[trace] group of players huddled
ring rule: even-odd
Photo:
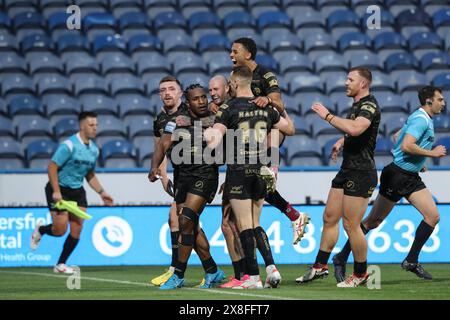
[[[276,267],[267,236],[259,221],[264,201],[276,207],[292,221],[294,246],[300,241],[310,220],[306,213],[299,212],[276,191],[279,149],[286,136],[295,135],[295,126],[285,109],[277,79],[273,73],[255,62],[257,47],[251,38],[240,38],[233,42],[230,53],[233,69],[228,79],[222,75],[214,75],[209,81],[209,102],[207,89],[196,83],[190,85],[183,91],[180,83],[174,76],[166,76],[160,80],[159,91],[163,106],[154,123],[155,148],[148,177],[151,182],[161,180],[163,187],[174,199],[169,214],[172,249],[172,263],[167,272],[150,280],[162,290],[182,288],[191,251],[196,250],[206,274],[198,287],[205,288],[261,289],[278,287],[282,278]],[[419,253],[439,221],[439,213],[431,195],[418,173],[425,170],[424,164],[427,157],[441,157],[447,154],[444,146],[433,147],[434,138],[433,115],[439,114],[446,105],[440,87],[426,86],[419,90],[418,95],[421,105],[394,136],[393,162],[383,169],[380,179],[380,192],[367,218],[362,221],[372,194],[378,183],[374,153],[381,115],[377,100],[370,92],[372,77],[370,70],[364,67],[354,67],[349,71],[345,85],[347,95],[353,99],[353,104],[345,119],[333,114],[322,104],[316,102],[311,108],[316,114],[345,135],[332,146],[331,157],[334,161],[343,150],[343,161],[339,172],[332,181],[323,217],[323,228],[320,245],[315,262],[304,275],[296,279],[297,283],[307,283],[328,275],[328,259],[339,238],[339,222],[342,217],[344,227],[349,239],[341,252],[333,257],[334,273],[338,287],[354,287],[365,284],[369,278],[367,270],[367,242],[364,235],[370,230],[376,228],[387,216],[398,201],[404,197],[421,213],[424,219],[417,228],[413,244],[401,267],[429,281],[433,278],[418,262]],[[97,180],[94,171],[98,149],[92,141],[96,134],[96,114],[83,112],[80,116],[80,132],[60,145],[49,165],[49,183],[46,188],[47,201],[52,215],[53,224],[46,226],[38,225],[32,235],[31,246],[35,250],[44,234],[56,236],[64,234],[70,221],[71,232],[66,241],[55,272],[70,273],[74,272],[65,262],[78,243],[83,221],[66,212],[55,209],[53,204],[61,199],[77,201],[85,211],[87,204],[82,182],[85,176],[91,187],[98,192],[108,206],[114,202]],[[227,282],[225,274],[216,264],[210,253],[208,240],[199,223],[200,216],[207,204],[212,202],[218,189],[222,196],[222,229],[235,273]],[[256,256],[257,248],[264,260],[267,275],[264,285],[261,279]],[[351,251],[354,257],[354,272],[346,278],[346,262]],[[225,163],[227,167],[225,183],[219,188],[219,167]],[[167,175],[167,157],[173,163],[173,183]]]

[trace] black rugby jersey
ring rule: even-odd
[[[274,73],[268,69],[262,66],[258,65],[253,72],[253,76],[251,86],[251,90],[255,96],[267,96],[269,93],[276,92],[280,93],[281,91],[278,85],[278,81]]]
[[[373,95],[368,95],[353,104],[347,115],[347,119],[355,119],[360,116],[366,118],[371,121],[369,128],[359,136],[355,137],[346,134],[344,143],[342,168],[345,169],[370,170],[375,168],[374,153],[380,120],[381,116],[380,109],[376,100]]]
[[[238,134],[232,143],[233,147],[233,162],[227,157],[228,168],[233,169],[243,169],[248,167],[248,165],[254,165],[258,167],[262,165],[259,156],[266,152],[267,147],[263,143],[267,135],[273,127],[273,125],[279,122],[280,118],[278,111],[271,107],[260,108],[256,104],[248,102],[254,99],[253,97],[241,97],[231,99],[221,106],[219,110],[216,114],[215,123],[220,123],[224,125],[229,129],[237,130],[241,129],[242,133],[238,142]],[[227,147],[231,144],[228,140],[224,145],[227,155],[231,150]],[[242,158],[246,159],[244,163],[238,163]]]
[[[183,101],[175,113],[171,114],[166,113],[165,111],[161,111],[157,116],[154,121],[153,126],[154,136],[157,137],[161,137],[163,132],[164,132],[164,129],[169,121],[175,121],[176,117],[181,114],[187,113],[188,107]]]
[[[172,134],[171,140],[175,142],[172,145],[170,158],[174,167],[177,167],[180,177],[190,176],[191,177],[198,177],[206,179],[214,179],[218,178],[218,166],[214,163],[205,161],[204,155],[207,144],[203,136],[203,132],[214,124],[214,113],[204,118],[197,118],[189,112],[181,114],[191,119],[191,124],[188,126],[180,126],[176,125],[175,121],[169,121],[164,129],[164,133]],[[184,151],[188,151],[189,155],[184,155]],[[185,156],[187,157],[187,161],[183,161]],[[180,160],[180,163],[176,162]]]

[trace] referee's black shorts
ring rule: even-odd
[[[420,177],[418,173],[410,172],[399,167],[393,163],[392,163],[383,168],[380,179],[380,194],[386,198],[394,202],[398,202],[403,197],[408,198],[413,193],[421,190],[426,188],[425,184]]]
[[[69,188],[60,186],[60,188],[63,200],[73,201],[77,202],[77,206],[86,208],[88,207],[85,189],[83,187],[76,189]],[[45,191],[46,195],[47,205],[50,211],[60,211],[52,207],[54,203],[52,196],[53,194],[53,189],[50,183],[48,182],[45,187]]]

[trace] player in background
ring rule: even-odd
[[[181,127],[176,125],[175,121],[168,122],[166,126],[160,143],[155,150],[152,161],[152,170],[150,174],[150,181],[156,181],[159,167],[164,158],[164,154],[170,150],[174,152],[171,156],[172,162],[181,161],[177,164],[178,170],[178,178],[175,185],[175,200],[180,213],[179,220],[180,233],[178,241],[178,260],[173,274],[159,289],[167,290],[181,288],[184,283],[184,275],[187,267],[187,263],[194,246],[200,258],[206,274],[200,288],[210,288],[224,279],[225,275],[217,266],[209,251],[209,244],[204,232],[199,226],[199,218],[207,203],[211,203],[217,190],[219,174],[217,165],[205,162],[204,155],[206,143],[203,139],[203,130],[212,126],[214,118],[208,110],[208,99],[204,88],[197,83],[188,87],[185,92],[186,102],[190,108],[183,116],[190,118],[189,125]],[[174,154],[180,144],[182,148],[180,154]],[[186,141],[188,145],[183,145]]]
[[[407,256],[401,265],[403,269],[414,273],[420,278],[431,281],[432,275],[425,271],[418,261],[419,254],[423,246],[429,238],[439,221],[440,217],[437,207],[430,192],[420,178],[419,173],[423,168],[427,157],[439,158],[445,156],[447,152],[445,146],[440,145],[433,148],[434,138],[433,116],[441,113],[446,104],[440,88],[429,86],[425,86],[419,90],[418,95],[421,107],[411,114],[400,131],[394,149],[394,158],[392,163],[383,168],[380,180],[380,191],[372,208],[369,215],[365,218],[361,225],[362,230],[365,235],[371,230],[377,228],[387,217],[397,202],[404,197],[419,211],[423,218],[416,231],[412,246]],[[341,252],[335,255],[333,259],[335,279],[339,282],[345,278],[345,266],[352,248],[348,240]]]
[[[187,110],[187,106],[182,101],[183,92],[179,80],[172,76],[165,76],[160,80],[159,87],[159,93],[163,106],[161,111],[154,120],[153,128],[154,132],[154,144],[155,148],[159,143],[165,127],[169,121],[174,121],[179,114]],[[169,215],[169,224],[171,236],[171,242],[172,254],[170,267],[165,273],[150,280],[151,284],[159,286],[169,279],[173,273],[178,259],[178,239],[179,233],[178,218],[175,201],[173,202],[170,208]],[[159,169],[159,175],[165,191],[168,192],[173,198],[173,192],[170,180],[167,175],[167,160],[165,157]],[[176,167],[174,167],[173,176],[174,183],[176,183],[178,171]]]
[[[45,187],[45,191],[47,202],[52,218],[52,224],[46,225],[37,224],[31,238],[30,246],[34,251],[38,246],[44,234],[55,237],[61,237],[66,233],[68,225],[70,225],[70,232],[64,243],[62,252],[54,269],[54,273],[73,274],[74,269],[65,263],[78,244],[83,226],[83,219],[68,212],[55,209],[54,204],[61,200],[75,201],[82,211],[86,211],[88,206],[83,181],[85,177],[91,189],[99,194],[105,205],[112,206],[114,201],[101,185],[95,173],[95,167],[99,154],[99,149],[92,140],[96,137],[97,123],[97,114],[93,112],[81,112],[78,117],[80,130],[59,145],[48,166],[48,173],[49,181]]]
[[[342,217],[344,228],[348,235],[355,259],[353,275],[336,285],[340,287],[355,287],[366,283],[368,279],[367,266],[367,243],[360,226],[363,217],[368,205],[369,200],[377,184],[377,172],[375,166],[374,153],[380,118],[380,110],[374,96],[370,94],[370,86],[372,79],[372,75],[369,69],[362,67],[355,67],[350,70],[345,84],[347,96],[352,97],[354,102],[345,120],[332,114],[322,105],[317,103],[312,106],[312,110],[331,125],[345,133],[344,137],[338,140],[333,147],[333,151],[340,150],[343,146],[343,161],[340,170],[332,182],[323,216],[323,228],[319,252],[316,257],[315,263],[306,274],[296,279],[297,283],[305,283],[328,275],[328,260],[331,253],[338,240],[339,232],[339,221]]]
[[[282,118],[276,110],[270,106],[260,107],[253,102],[255,98],[251,90],[252,71],[247,66],[238,66],[233,71],[230,78],[231,95],[235,98],[222,105],[216,115],[214,127],[205,131],[204,135],[209,147],[216,148],[221,142],[224,135],[229,128],[241,132],[233,142],[233,150],[226,149],[227,159],[229,159],[229,153],[233,152],[232,163],[227,162],[227,172],[224,193],[229,200],[236,219],[245,256],[247,270],[248,274],[243,277],[233,288],[240,289],[263,289],[256,257],[256,242],[255,231],[262,228],[259,223],[262,207],[267,191],[266,181],[261,177],[261,169],[263,165],[261,158],[261,154],[266,152],[267,132],[273,128],[281,130],[286,134],[292,135],[296,132],[290,117]],[[275,265],[271,265],[268,275],[269,278],[272,272],[278,272]],[[282,279],[281,278],[273,279],[272,285],[276,287]],[[242,153],[245,161],[240,163]],[[252,144],[251,140],[256,141],[256,144]]]
[[[234,41],[231,48],[230,57],[234,67],[241,66],[247,66],[252,72],[252,78],[251,89],[255,98],[253,102],[260,107],[272,106],[277,109],[283,118],[285,110],[281,95],[281,91],[278,85],[278,81],[274,73],[262,66],[257,64],[255,60],[257,49],[255,42],[249,38],[239,38]],[[277,208],[287,216],[292,223],[294,239],[293,244],[297,244],[303,236],[306,226],[310,219],[308,215],[297,210],[281,196],[279,192],[275,190],[274,192],[269,192],[266,197],[265,201]],[[263,241],[267,241],[267,235],[259,230],[257,237]],[[273,172],[277,175],[279,163],[274,163],[270,165]],[[279,133],[278,142],[278,146],[281,146],[285,137],[283,133]],[[279,153],[279,147],[273,147],[268,151],[274,153]]]

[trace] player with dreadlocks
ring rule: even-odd
[[[215,196],[218,185],[218,166],[214,164],[208,164],[204,156],[207,146],[203,139],[203,131],[214,124],[214,115],[211,115],[208,109],[208,101],[206,91],[200,84],[194,84],[185,89],[185,96],[188,109],[181,117],[189,118],[185,125],[179,125],[175,122],[167,122],[161,141],[157,146],[153,155],[151,172],[149,177],[152,182],[157,180],[158,167],[163,160],[165,152],[171,148],[171,162],[179,168],[179,178],[175,185],[175,200],[179,214],[179,227],[180,231],[178,253],[178,261],[173,275],[159,289],[167,290],[181,288],[184,283],[184,274],[187,267],[187,262],[194,247],[199,256],[206,274],[199,288],[211,288],[214,284],[222,281],[225,277],[224,272],[218,268],[210,253],[208,240],[199,224],[199,218],[207,203],[211,203]]]

